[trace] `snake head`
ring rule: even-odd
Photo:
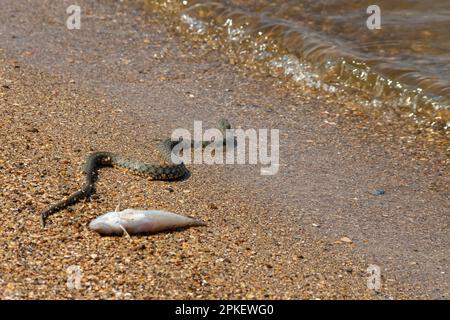
[[[231,129],[231,125],[227,119],[223,118],[221,120],[220,118],[218,125],[219,123],[219,129],[223,131],[228,130],[226,129]]]

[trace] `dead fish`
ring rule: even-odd
[[[166,211],[152,210],[141,210],[128,208],[122,211],[117,211],[109,212],[98,217],[91,221],[89,225],[90,229],[99,233],[102,235],[124,235],[144,233],[154,233],[195,226],[205,226],[206,223],[197,219],[181,215]]]

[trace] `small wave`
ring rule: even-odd
[[[375,38],[357,42],[314,28],[314,23],[307,23],[293,19],[281,18],[271,12],[272,7],[259,4],[259,8],[252,11],[249,5],[244,5],[238,1],[225,4],[211,1],[197,1],[196,3],[180,2],[175,3],[161,0],[165,9],[169,7],[175,15],[179,16],[182,23],[190,32],[212,39],[238,60],[247,66],[273,74],[280,74],[302,85],[330,93],[351,89],[360,93],[357,100],[365,105],[380,109],[392,109],[404,116],[424,125],[431,125],[436,122],[445,123],[439,127],[445,130],[450,129],[450,84],[437,73],[433,74],[430,70],[440,69],[442,74],[450,60],[436,53],[436,63],[428,56],[433,54],[425,50],[428,43],[421,41]],[[314,8],[308,7],[309,15],[316,19],[318,15]],[[285,1],[283,11],[288,10],[294,5],[289,1]],[[337,2],[331,1],[336,6],[333,10],[339,11]],[[311,1],[304,1],[305,5],[311,5]],[[438,63],[444,63],[443,67],[439,68]],[[307,14],[308,10],[303,10],[302,15]],[[399,47],[407,49],[397,52]],[[339,21],[345,21],[340,16]],[[420,50],[427,52],[419,54]],[[417,62],[411,58],[416,57]],[[426,60],[424,54],[428,55]]]

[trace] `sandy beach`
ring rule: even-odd
[[[275,78],[256,78],[229,62],[224,54],[188,40],[175,30],[170,30],[161,14],[144,10],[140,1],[79,0],[83,13],[82,30],[68,30],[65,25],[67,2],[43,0],[30,11],[28,0],[3,1],[0,16],[0,275],[0,299],[390,299],[449,298],[448,226],[450,209],[448,135],[419,129],[394,120],[390,122],[359,109],[349,110],[334,104],[333,97],[317,98],[314,92],[288,90]],[[156,146],[176,128],[193,129],[194,120],[200,120],[212,128],[221,117],[227,117],[233,126],[243,128],[275,128],[280,130],[280,171],[275,176],[260,176],[260,166],[216,165],[187,165],[192,175],[184,181],[170,182],[153,181],[118,169],[101,169],[96,193],[92,198],[53,215],[46,230],[39,225],[39,213],[50,205],[77,190],[84,179],[82,169],[87,153],[94,151],[113,151],[142,161],[159,163]],[[177,232],[133,237],[101,237],[86,226],[96,216],[114,209],[119,203],[121,207],[167,210],[199,218],[207,222],[207,226]],[[378,265],[381,269],[382,288],[377,292],[367,287],[368,265]],[[82,272],[80,289],[67,287],[68,269],[74,266]],[[370,193],[379,188],[386,191],[378,197]]]

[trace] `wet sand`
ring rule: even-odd
[[[197,43],[193,45],[166,27],[157,13],[144,13],[136,2],[79,1],[84,13],[81,30],[71,32],[65,28],[65,5],[57,1],[44,1],[30,13],[25,0],[4,4],[0,17],[1,64],[0,75],[1,146],[0,151],[1,244],[0,293],[2,298],[356,298],[448,298],[449,287],[448,278],[448,155],[444,146],[445,138],[427,132],[420,134],[395,123],[379,125],[360,110],[344,110],[310,92],[294,93],[279,85],[276,79],[256,79],[245,75],[245,71],[227,63],[226,57]],[[257,166],[188,166],[192,174],[188,180],[177,182],[154,182],[117,169],[101,170],[96,194],[93,198],[54,215],[47,229],[40,229],[38,213],[49,205],[76,190],[83,180],[82,166],[89,151],[108,150],[142,160],[158,162],[155,146],[178,126],[192,130],[194,120],[201,120],[211,127],[223,116],[228,117],[233,125],[244,128],[280,128],[280,173],[271,177],[261,177]],[[87,225],[95,216],[114,209],[119,202],[122,207],[164,209],[201,218],[209,224],[206,228],[193,228],[180,232],[130,238],[100,237],[87,229]],[[368,264],[378,264],[382,269],[382,289],[378,294],[366,288]],[[79,266],[83,273],[80,290],[69,290],[66,285],[69,266]],[[379,187],[387,190],[384,196],[373,196],[369,192]],[[345,236],[353,242],[336,241]]]

